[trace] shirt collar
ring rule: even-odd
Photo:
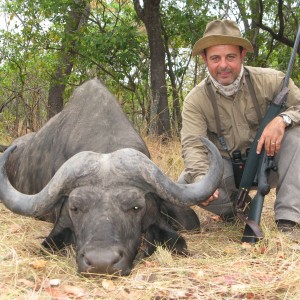
[[[219,92],[223,95],[228,97],[232,96],[237,93],[238,89],[239,89],[242,77],[243,77],[244,69],[243,65],[242,65],[240,73],[233,83],[229,84],[231,85],[224,86],[218,82],[209,74],[210,79],[213,84],[217,90]]]

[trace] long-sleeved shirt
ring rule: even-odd
[[[206,149],[199,139],[199,136],[208,137],[217,147],[223,157],[230,158],[229,153],[223,149],[217,138],[217,128],[214,111],[209,96],[206,83],[206,78],[190,91],[185,100],[183,106],[182,117],[183,121],[181,133],[181,141],[186,174],[184,179],[189,183],[197,181],[206,173],[209,162]],[[238,91],[234,97],[227,97],[217,92],[213,85],[212,86],[215,95],[220,117],[222,133],[230,153],[237,149],[244,153],[251,145],[256,135],[259,125],[259,120],[244,76],[243,77]],[[264,116],[270,103],[282,87],[285,75],[284,73],[268,68],[249,67],[245,67],[249,72],[250,76],[262,116]],[[286,103],[286,109],[284,113],[292,119],[292,126],[297,126],[300,122],[300,90],[290,78],[289,85],[289,92]]]

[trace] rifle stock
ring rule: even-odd
[[[263,160],[261,165],[259,174],[258,179],[258,183],[257,192],[254,198],[251,203],[249,212],[248,219],[254,222],[259,226],[264,202],[264,198],[270,191],[270,186],[267,181],[267,178],[269,174],[271,169],[275,169],[276,168],[274,164],[273,157],[268,157],[264,152]],[[242,242],[246,242],[253,243],[257,242],[263,236],[257,236],[253,230],[251,224],[246,224],[242,238]]]

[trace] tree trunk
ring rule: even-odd
[[[73,66],[73,62],[75,55],[75,51],[71,51],[76,47],[76,43],[73,39],[73,36],[80,28],[85,22],[88,17],[89,13],[89,5],[86,5],[86,1],[77,1],[75,0],[71,6],[69,11],[65,25],[64,33],[64,37],[62,41],[60,53],[58,55],[57,66],[50,83],[48,98],[48,120],[63,109],[63,96],[68,78],[71,73]]]
[[[254,50],[254,54],[248,57],[247,64],[252,65],[254,64],[257,57],[258,57],[259,51],[259,46],[257,42],[257,37],[259,32],[259,28],[255,25],[257,22],[256,17],[257,19],[257,13],[255,13],[259,11],[259,6],[257,2],[255,1],[250,1],[250,3],[249,7],[245,7],[244,3],[240,0],[234,0],[240,12],[241,19],[244,25],[246,36],[250,41],[252,44]],[[251,20],[251,24],[249,24],[249,20],[248,19],[249,17],[247,13],[247,9],[249,10],[250,8],[252,18]]]
[[[150,51],[150,71],[152,95],[152,109],[157,105],[156,111],[157,115],[154,131],[159,135],[165,134],[170,136],[170,116],[169,112],[167,90],[165,74],[166,74],[165,63],[165,52],[164,43],[162,35],[160,12],[160,0],[144,0],[144,9],[140,5],[139,0],[133,0],[135,9],[139,17],[145,25],[147,31]]]
[[[182,122],[181,111],[180,106],[178,89],[176,83],[176,77],[174,73],[172,59],[169,47],[168,48],[169,42],[169,38],[167,33],[164,27],[162,25],[162,30],[164,38],[165,47],[165,51],[167,56],[167,65],[168,67],[167,72],[169,76],[172,90],[173,107],[172,114],[172,131],[179,135],[180,129],[181,131]]]

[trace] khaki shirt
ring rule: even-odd
[[[199,136],[208,137],[217,147],[220,151],[222,157],[229,158],[231,157],[222,147],[217,138],[217,133],[216,122],[213,108],[208,95],[207,87],[204,80],[192,89],[185,99],[183,106],[182,117],[183,121],[181,133],[181,141],[185,166],[185,180],[189,183],[197,181],[206,174],[209,162],[206,149],[199,139]],[[212,84],[212,87],[215,94],[220,117],[222,133],[225,139],[230,154],[237,149],[244,153],[246,149],[250,147],[256,135],[259,125],[259,121],[255,109],[245,78],[243,76],[240,88],[234,98],[224,96],[217,92]],[[267,68],[247,67],[259,105],[262,116],[264,116],[268,106],[274,97],[281,89],[285,75],[282,72]],[[286,104],[285,114],[289,116],[292,120],[292,126],[300,124],[300,90],[291,79],[289,85],[289,92]]]

